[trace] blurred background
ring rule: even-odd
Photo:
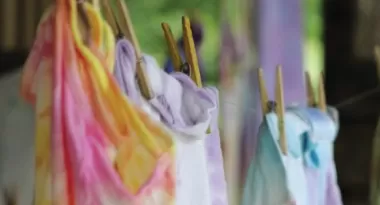
[[[286,104],[302,104],[306,102],[306,95],[304,79],[304,71],[308,70],[311,74],[314,87],[318,86],[318,76],[323,70],[328,104],[338,107],[340,115],[340,131],[336,142],[335,153],[339,182],[346,205],[368,204],[371,183],[376,183],[375,174],[371,174],[371,169],[376,170],[372,165],[372,152],[380,148],[373,143],[380,110],[380,94],[376,90],[366,97],[354,102],[348,101],[351,97],[377,88],[380,78],[373,52],[375,45],[380,45],[380,1],[372,0],[250,0],[126,0],[137,35],[143,51],[154,56],[163,66],[168,55],[160,22],[169,22],[175,36],[179,38],[181,34],[181,15],[187,15],[202,26],[203,36],[199,47],[200,56],[204,63],[205,83],[219,86],[222,117],[220,121],[225,153],[225,166],[231,182],[235,181],[236,190],[234,196],[239,194],[239,186],[253,151],[250,145],[255,142],[253,136],[257,131],[261,114],[258,110],[257,68],[262,67],[265,72],[265,77],[270,97],[273,97],[275,65],[279,64],[283,65]],[[30,48],[33,43],[36,27],[43,12],[50,4],[51,0],[0,0],[0,71],[2,78],[12,72],[16,72],[21,69]]]

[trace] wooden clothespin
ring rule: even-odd
[[[177,44],[175,40],[172,32],[169,25],[166,23],[161,23],[162,27],[167,44],[168,48],[175,71],[178,72],[182,72],[182,68],[183,64],[181,57],[178,50]]]
[[[262,111],[263,116],[266,116],[264,115],[270,112],[268,105],[269,101],[269,100],[266,87],[264,78],[263,69],[261,68],[258,69],[258,74],[259,90],[261,103]]]
[[[309,72],[305,72],[306,85],[307,89],[307,100],[308,106],[313,107],[316,105],[316,102],[313,88],[311,80],[311,77]]]
[[[191,24],[189,18],[183,15],[182,20],[183,41],[186,61],[183,62],[178,50],[177,45],[175,41],[172,33],[168,24],[166,23],[162,23],[162,26],[169,50],[174,67],[175,71],[184,72],[185,66],[188,65],[190,72],[190,78],[195,82],[198,87],[202,87],[202,84],[197,55],[196,52],[194,41],[191,28]]]
[[[131,42],[135,50],[135,54],[137,59],[137,67],[136,71],[137,75],[138,83],[141,90],[142,95],[147,99],[151,99],[152,97],[152,93],[151,88],[146,76],[145,67],[142,57],[142,55],[138,41],[134,31],[132,21],[131,21],[127,6],[123,0],[117,0],[117,5],[116,7],[118,11],[118,16],[119,22],[123,24],[121,28],[121,29],[126,36]]]
[[[89,0],[89,1],[94,7],[97,11],[100,11],[100,4],[99,0]]]
[[[285,113],[284,98],[282,74],[282,67],[279,65],[276,70],[276,104],[277,102],[276,108],[276,112],[278,117],[278,121],[279,137],[281,151],[282,151],[285,156],[288,152],[287,148],[287,144],[285,130],[285,121],[284,123]]]
[[[276,102],[275,109],[278,119],[279,139],[280,148],[283,154],[287,155],[288,152],[287,145],[285,130],[284,118],[285,118],[284,98],[283,89],[282,74],[282,70],[281,66],[277,66],[276,73],[276,93],[275,91],[276,96],[275,98]],[[264,116],[271,111],[269,107],[269,103],[267,91],[265,87],[265,83],[263,75],[263,69],[259,67],[258,73],[259,89],[261,101],[262,111]]]
[[[311,82],[311,77],[309,73],[307,71],[305,74],[306,76],[307,92],[308,106],[313,107],[317,107],[324,112],[328,111],[327,110],[326,100],[324,86],[324,77],[322,71],[319,77],[318,92],[318,102],[316,101],[314,93]]]
[[[182,20],[183,40],[186,62],[183,62],[181,57],[179,53],[177,45],[175,41],[169,25],[166,23],[162,23],[162,28],[164,32],[165,38],[166,38],[168,47],[174,67],[175,71],[180,72],[184,71],[185,66],[188,66],[190,73],[190,77],[195,83],[199,88],[203,87],[200,74],[198,60],[197,56],[193,37],[189,18],[183,15]],[[211,131],[210,126],[207,130],[208,135]]]
[[[114,14],[113,15],[112,8],[109,3],[109,0],[101,0],[101,6],[104,13],[105,18],[115,35],[116,34],[120,34],[121,32]]]
[[[183,37],[184,43],[184,47],[186,59],[187,62],[190,66],[190,76],[194,82],[195,82],[198,87],[202,87],[202,83],[201,78],[197,56],[193,37],[189,18],[183,15],[182,20]]]
[[[324,87],[324,80],[323,73],[320,74],[318,89],[318,108],[324,112],[326,112],[327,111],[326,100],[325,92]]]
[[[189,18],[183,15],[182,19],[183,39],[184,49],[185,53],[186,61],[190,67],[190,77],[195,83],[199,88],[203,87],[199,68],[197,53],[196,53],[194,41],[192,32],[191,28],[191,24]],[[212,128],[208,127],[207,131],[207,135],[211,133],[211,129]]]

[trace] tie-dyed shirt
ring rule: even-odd
[[[254,158],[251,163],[246,178],[242,201],[242,205],[304,205],[308,205],[308,199],[306,178],[303,167],[303,162],[301,144],[302,137],[308,130],[307,124],[302,121],[294,114],[285,112],[285,130],[288,148],[288,155],[283,155],[280,150],[278,141],[279,137],[277,122],[277,115],[274,113],[267,114],[263,122],[260,127],[258,138],[257,151]]]
[[[175,180],[174,149],[171,132],[148,116],[125,97],[115,82],[110,72],[113,68],[114,37],[109,27],[90,4],[84,3],[83,5],[91,22],[92,33],[89,48],[82,42],[77,23],[76,1],[72,0],[68,3],[64,0],[60,0],[42,19],[38,29],[36,41],[25,65],[22,82],[21,93],[27,101],[35,106],[36,118],[36,157],[35,203],[41,205],[61,204],[74,205],[103,205],[107,204],[120,205],[128,204],[135,205],[169,205],[174,203],[175,195]]]

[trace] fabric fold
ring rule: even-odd
[[[242,205],[260,205],[264,204],[269,205],[287,204],[308,205],[308,198],[306,177],[304,171],[302,151],[302,136],[307,132],[309,128],[306,123],[300,120],[297,116],[292,113],[287,111],[284,118],[285,128],[285,134],[287,142],[288,151],[288,155],[283,155],[279,146],[279,136],[277,115],[273,113],[266,114],[263,122],[260,126],[258,137],[258,145],[256,153],[250,164],[243,193]]]
[[[176,133],[175,139],[176,143],[177,171],[177,198],[176,203],[183,205],[189,204],[190,205],[196,204],[203,205],[215,204],[222,205],[227,203],[226,194],[226,186],[224,177],[222,152],[218,134],[217,117],[217,102],[218,94],[216,89],[212,88],[199,89],[195,84],[188,76],[180,73],[173,73],[170,75],[161,70],[154,58],[148,55],[144,55],[143,59],[146,65],[146,71],[148,80],[153,90],[153,98],[148,101],[150,107],[156,111],[160,116],[161,121]],[[124,55],[117,55],[124,64],[117,64],[115,68],[115,74],[120,86],[127,88],[122,88],[128,96],[130,92],[139,92],[137,87],[135,81],[130,79],[129,83],[125,83],[118,75],[124,72],[131,76],[135,77],[135,67],[133,61],[129,60],[136,58],[132,52],[126,52],[119,49],[117,51]],[[128,47],[124,50],[133,50],[132,45],[126,40],[123,44]],[[212,130],[209,136],[207,130],[210,126],[212,122]],[[117,72],[118,69],[123,70]],[[137,99],[137,103],[141,104]]]
[[[83,43],[78,27],[76,2],[72,0],[67,4],[66,0],[59,0],[56,7],[40,25],[34,47],[25,66],[22,84],[22,93],[29,102],[35,105],[37,115],[36,126],[36,203],[41,205],[60,204],[100,205],[107,204],[163,205],[174,203],[175,191],[175,181],[174,148],[171,133],[158,122],[153,120],[123,95],[112,77],[114,45],[111,30],[92,6],[87,3],[82,3],[89,17],[92,29],[91,42],[88,46]]]
[[[309,205],[342,205],[342,200],[337,180],[336,169],[334,161],[334,142],[338,132],[339,123],[336,109],[329,107],[327,114],[316,108],[300,107],[295,107],[290,109],[290,111],[297,115],[301,120],[308,124],[310,128],[303,140],[308,142],[311,146],[303,147],[303,155],[305,167],[305,172],[307,177],[309,197]]]

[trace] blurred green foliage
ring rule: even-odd
[[[324,62],[324,58],[323,27],[323,18],[322,7],[323,3],[322,0],[302,0],[303,6],[303,13],[304,43],[304,63],[305,69],[309,71],[313,85],[314,89],[316,89],[318,84],[319,76],[320,72],[325,68],[323,68]]]
[[[322,36],[323,28],[322,23],[323,25],[322,8],[322,0],[304,0],[303,3],[304,28],[304,31],[305,37],[309,39],[322,40]]]
[[[208,74],[216,73],[218,52],[219,48],[220,32],[219,26],[220,6],[220,0],[145,0],[126,0],[134,26],[138,38],[143,52],[154,56],[162,66],[167,56],[167,48],[163,33],[161,26],[162,21],[169,24],[175,37],[178,38],[182,35],[181,17],[188,14],[186,13],[190,10],[196,10],[198,16],[204,27],[204,31],[205,35],[201,50],[202,56],[205,62],[207,75]]]

